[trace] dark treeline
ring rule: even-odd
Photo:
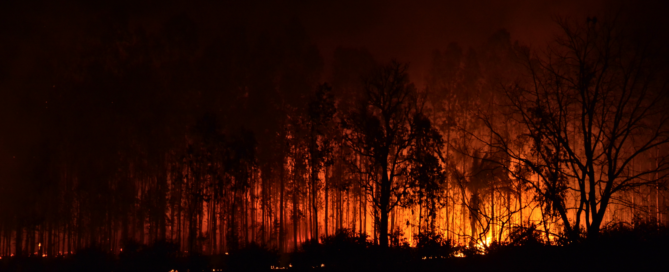
[[[1,29],[0,106],[2,133],[0,140],[0,255],[61,256],[90,246],[119,254],[127,244],[176,243],[181,252],[219,254],[257,244],[283,252],[295,251],[305,242],[333,235],[339,229],[369,235],[369,242],[383,246],[417,245],[425,236],[475,248],[488,246],[495,241],[510,243],[518,230],[538,228],[545,242],[567,244],[585,238],[596,239],[601,230],[618,223],[667,222],[666,183],[669,135],[667,104],[667,41],[661,29],[629,23],[632,19],[622,15],[558,21],[562,30],[548,49],[532,49],[514,42],[507,31],[499,30],[481,45],[467,47],[454,43],[436,51],[425,86],[413,85],[405,62],[376,60],[365,48],[336,48],[330,74],[325,74],[323,57],[298,20],[287,20],[261,30],[235,22],[216,27],[215,35],[184,13],[159,20],[160,24],[146,24],[117,9],[66,21],[61,25],[34,23],[13,18],[4,19],[21,27]]]

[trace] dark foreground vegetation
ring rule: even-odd
[[[178,245],[161,242],[149,246],[126,242],[123,252],[116,256],[95,247],[84,249],[73,255],[53,257],[40,257],[34,256],[17,258],[5,256],[0,260],[0,271],[227,271],[268,271],[272,270],[313,271],[586,271],[666,271],[669,265],[665,257],[669,255],[669,229],[665,227],[658,228],[655,224],[641,224],[636,226],[618,225],[604,230],[597,241],[583,240],[577,243],[550,245],[544,243],[541,234],[532,227],[517,232],[511,242],[500,244],[495,243],[480,250],[475,247],[463,246],[453,246],[439,235],[422,235],[417,247],[410,247],[406,244],[384,249],[369,243],[365,235],[356,234],[344,229],[331,236],[322,238],[322,243],[304,243],[299,252],[279,255],[277,251],[252,244],[240,250],[220,255],[183,254],[178,251]]]

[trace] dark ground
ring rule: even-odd
[[[271,271],[273,267],[293,271],[504,271],[669,271],[669,233],[665,227],[661,230],[645,227],[623,228],[602,232],[601,237],[595,242],[584,240],[580,242],[562,246],[549,246],[541,243],[538,235],[518,236],[513,244],[492,245],[482,255],[466,248],[453,248],[438,237],[428,237],[415,248],[399,246],[384,250],[369,244],[362,238],[344,231],[324,239],[322,244],[303,244],[301,252],[281,255],[257,245],[252,245],[225,255],[205,256],[199,255],[183,256],[176,251],[176,244],[158,243],[149,247],[136,244],[127,244],[122,254],[115,256],[94,248],[80,250],[77,254],[64,257],[3,257],[0,261],[0,271],[154,271],[167,272],[172,270],[183,271]],[[460,258],[452,257],[455,252],[463,252],[469,256]]]

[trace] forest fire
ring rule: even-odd
[[[399,4],[389,0],[382,9],[373,1],[363,1],[352,8],[328,3],[270,3],[263,12],[239,3],[166,4],[162,7],[121,3],[98,6],[75,2],[67,5],[46,4],[40,9],[19,5],[0,9],[0,91],[0,270],[23,270],[18,263],[32,261],[36,271],[57,263],[63,271],[135,271],[142,265],[161,271],[336,270],[388,271],[411,267],[471,265],[476,257],[490,262],[522,255],[542,264],[563,256],[584,256],[596,266],[602,257],[657,258],[652,251],[626,252],[615,247],[643,247],[666,240],[669,190],[669,22],[658,3],[642,5],[627,3],[517,3],[518,7],[485,0],[485,5],[461,3]]]

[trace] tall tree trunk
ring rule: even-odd
[[[20,222],[16,224],[16,229],[15,234],[16,232],[15,241],[15,249],[14,251],[16,256],[18,257],[23,255],[22,252],[22,245],[23,227],[22,229],[21,224]]]
[[[381,184],[380,207],[380,211],[379,234],[379,243],[382,248],[388,248],[388,219],[390,195],[390,190],[391,182],[388,176],[388,167],[387,163],[382,163],[382,180]]]
[[[284,169],[283,158],[280,167],[280,204],[279,211],[280,215],[279,222],[279,247],[282,252],[286,252],[285,238],[284,227],[285,222],[284,219],[284,212],[285,208],[284,203],[285,181],[284,173]]]
[[[294,240],[293,247],[294,245],[293,251],[297,253],[298,247],[298,205],[296,187],[294,184],[293,199],[293,210],[292,208],[293,216],[293,242]],[[297,181],[292,181],[295,182]]]
[[[317,183],[319,171],[319,162],[317,156],[317,151],[316,134],[314,125],[312,123],[311,128],[310,149],[311,169],[311,173],[310,177],[311,185],[311,196],[312,220],[311,239],[318,241],[318,219],[317,198],[318,196]]]
[[[324,234],[327,238],[328,234],[328,216],[329,190],[329,178],[328,171],[330,167],[326,167],[325,169],[325,173],[324,182],[325,182],[324,187],[324,215]]]

